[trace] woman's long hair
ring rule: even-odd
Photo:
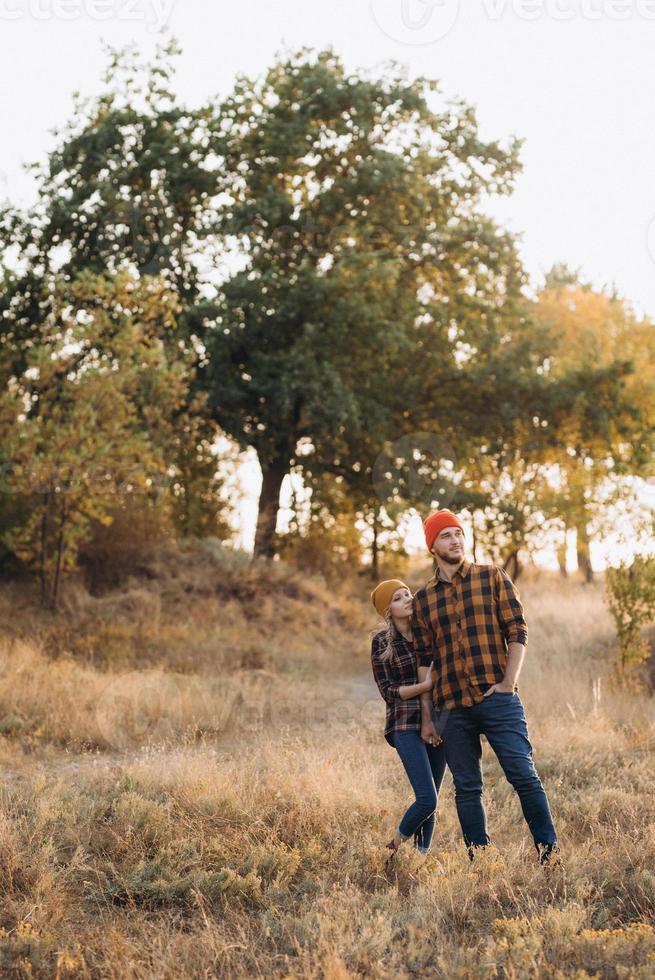
[[[380,662],[388,663],[393,655],[394,647],[394,642],[398,634],[398,632],[393,620],[390,607],[385,615],[385,643],[383,651],[380,657]]]

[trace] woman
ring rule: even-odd
[[[403,841],[413,835],[415,848],[422,854],[428,853],[435,824],[435,816],[438,796],[445,770],[445,751],[440,738],[438,744],[428,744],[421,739],[420,731],[421,725],[420,695],[432,690],[434,679],[432,668],[425,682],[418,682],[410,625],[412,609],[412,593],[404,582],[394,579],[381,582],[371,594],[374,606],[387,625],[372,638],[371,660],[375,680],[387,707],[384,737],[398,752],[416,797],[403,816],[391,842],[385,846],[395,853]]]

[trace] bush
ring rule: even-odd
[[[621,675],[625,675],[626,667],[643,663],[648,659],[650,651],[648,642],[642,637],[642,629],[655,619],[655,558],[637,555],[630,566],[623,562],[618,567],[608,568],[606,574],[606,585],[609,609],[615,621],[619,643],[619,667]]]

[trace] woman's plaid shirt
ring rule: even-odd
[[[396,631],[391,658],[387,663],[381,659],[386,647],[386,628],[372,638],[371,658],[374,677],[381,695],[386,703],[386,723],[383,737],[393,746],[393,731],[420,731],[421,719],[420,696],[402,700],[398,693],[398,687],[418,683],[416,659],[412,643]]]
[[[508,643],[515,642],[527,645],[528,630],[518,592],[507,574],[497,566],[474,564],[464,560],[450,582],[441,579],[438,571],[414,597],[412,623],[414,646],[418,666],[429,666],[434,659],[436,675],[432,698],[437,709],[471,705],[480,701],[489,687],[502,679],[506,667]]]

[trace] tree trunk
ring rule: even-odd
[[[191,510],[190,503],[191,483],[190,466],[187,465],[187,460],[185,459],[181,467],[182,481],[184,499],[183,516],[184,536],[190,536],[191,520]]]
[[[590,557],[590,544],[587,526],[583,519],[578,524],[576,528],[576,550],[578,566],[583,573],[586,583],[592,583],[594,575]]]
[[[503,563],[503,567],[512,581],[517,581],[521,573],[522,566],[519,560],[519,552],[517,548],[515,550],[509,553]]]
[[[566,563],[567,547],[567,538],[568,530],[565,528],[563,540],[557,548],[557,557],[560,574],[563,578],[568,578],[568,572]]]
[[[379,578],[379,513],[376,509],[373,514],[373,523],[372,527],[373,531],[373,536],[371,550],[371,577],[376,580]]]
[[[64,530],[67,518],[67,512],[64,505],[61,518],[57,543],[56,562],[55,574],[52,595],[52,601],[51,606],[53,611],[57,611],[59,599],[62,560],[64,547]]]
[[[272,463],[260,464],[262,469],[262,487],[260,496],[254,550],[254,557],[264,556],[273,557],[275,553],[275,533],[281,485],[289,469],[289,461],[282,458],[276,458]]]
[[[46,606],[47,596],[47,581],[46,577],[47,549],[47,544],[49,529],[50,493],[51,492],[47,491],[43,503],[43,508],[41,525],[40,544],[39,567],[40,589],[40,599],[42,606]]]

